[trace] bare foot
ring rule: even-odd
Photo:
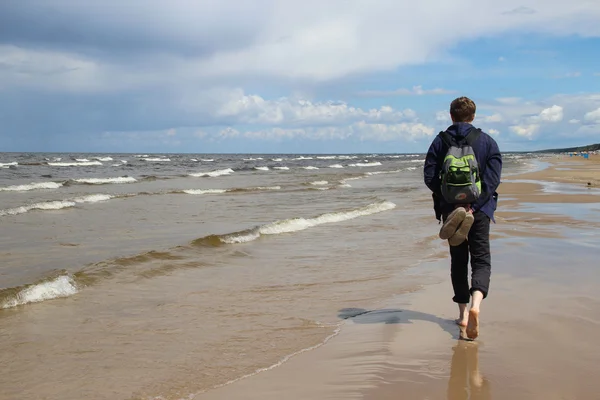
[[[460,326],[463,327],[467,327],[468,321],[468,315],[465,314],[465,316],[455,319],[455,323]]]
[[[475,309],[471,309],[468,315],[467,330],[466,328],[467,337],[472,340],[478,337],[479,333],[479,310]]]

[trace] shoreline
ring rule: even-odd
[[[546,296],[547,283],[531,283],[529,277],[519,277],[519,270],[514,269],[525,254],[532,257],[525,249],[539,243],[575,235],[583,229],[597,227],[597,223],[555,212],[522,211],[523,204],[565,202],[573,203],[600,203],[600,196],[575,194],[543,193],[543,184],[506,182],[501,184],[497,225],[492,226],[492,251],[493,259],[492,274],[492,290],[482,307],[482,335],[473,343],[458,341],[458,329],[454,323],[456,308],[451,302],[447,248],[443,244],[418,266],[403,271],[407,278],[413,277],[424,282],[418,291],[396,296],[383,307],[373,310],[345,310],[361,314],[342,321],[338,332],[312,351],[303,350],[270,369],[191,397],[195,399],[278,398],[339,398],[392,399],[402,394],[403,398],[428,398],[405,396],[423,386],[423,377],[428,375],[426,387],[439,394],[449,390],[451,385],[441,385],[440,381],[448,380],[448,348],[454,348],[450,369],[468,370],[478,358],[478,352],[491,346],[494,339],[505,347],[511,347],[511,342],[489,333],[498,328],[501,320],[510,318],[510,312],[502,310],[504,301],[519,307],[509,286],[527,286],[541,297]],[[549,161],[550,167],[540,171],[511,175],[507,182],[516,179],[535,179],[550,183],[557,168],[564,164],[563,158]],[[571,173],[582,163],[585,170],[593,170],[599,166],[592,160],[578,160]],[[537,223],[526,233],[521,229],[526,218]],[[567,220],[573,233],[557,232],[557,226],[564,225]],[[509,260],[504,263],[513,265],[511,272],[502,271],[504,257]],[[553,263],[538,255],[537,264]],[[338,383],[333,383],[324,378],[338,375]],[[522,387],[529,387],[530,396],[535,390],[525,381]],[[434,365],[433,370],[423,371],[423,365]],[[540,229],[539,225],[545,225],[548,229]],[[478,367],[471,372],[478,375]],[[402,361],[411,360],[406,366]],[[514,246],[519,240],[522,246]],[[458,385],[455,391],[465,387]]]

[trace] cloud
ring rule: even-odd
[[[420,123],[410,123],[388,124],[368,123],[361,121],[348,126],[315,127],[297,128],[284,128],[278,127],[256,130],[249,130],[242,132],[235,129],[229,128],[220,131],[217,135],[222,138],[239,137],[243,137],[251,139],[270,140],[280,141],[285,139],[289,140],[294,139],[325,140],[343,140],[380,141],[384,142],[391,141],[412,141],[424,138],[431,138],[435,132],[434,128]]]
[[[506,60],[506,58],[502,56],[501,55],[498,59],[499,62],[505,62]]]
[[[231,124],[299,125],[341,125],[359,121],[389,123],[393,123],[416,118],[416,114],[413,110],[407,109],[403,111],[396,110],[389,106],[383,106],[366,110],[361,108],[352,106],[344,102],[314,102],[303,99],[282,98],[275,100],[267,100],[257,95],[246,95],[240,90],[235,90],[229,96],[215,111],[217,117],[226,119]]]
[[[589,112],[584,115],[584,120],[589,123],[594,124],[600,124],[600,108],[597,109]]]
[[[572,119],[568,121],[570,122],[568,123],[573,124],[579,124],[581,121],[577,119]]]
[[[413,86],[413,88],[411,89],[402,88],[394,90],[378,90],[364,91],[359,93],[360,96],[371,97],[391,97],[395,96],[418,95],[434,95],[453,94],[457,92],[454,90],[449,90],[440,88],[436,88],[427,90],[423,89],[422,86]]]
[[[553,107],[546,108],[542,110],[537,118],[542,121],[549,122],[558,122],[562,121],[563,117],[563,107],[556,105],[551,106]]]
[[[540,125],[538,124],[529,124],[525,125],[516,125],[510,126],[510,130],[519,136],[522,136],[527,138],[531,140],[535,134],[539,131]]]
[[[496,135],[494,136],[500,135],[500,131],[499,131],[495,129],[489,129],[488,133],[491,135]]]
[[[508,11],[501,13],[504,15],[531,15],[536,13],[536,10],[532,9],[532,8],[524,6],[521,6]]]
[[[62,0],[31,0],[27,2],[8,2],[0,15],[3,41],[31,54],[42,48],[46,58],[69,57],[65,65],[86,63],[82,68],[63,74],[62,83],[74,72],[84,89],[99,80],[114,89],[138,72],[147,85],[157,80],[167,84],[174,76],[178,82],[192,82],[230,77],[280,78],[325,81],[368,72],[391,71],[400,66],[425,63],[445,57],[448,49],[464,40],[525,29],[532,33],[553,33],[591,36],[600,34],[600,25],[595,23],[600,16],[600,6],[593,2],[578,2],[579,7],[556,0],[509,0],[480,7],[472,0],[459,0],[455,2],[431,1],[420,3],[385,0],[377,6],[366,0],[357,0],[352,8],[343,0],[319,1],[315,0],[295,1],[258,0],[251,2],[206,0],[195,2],[176,0],[168,4],[157,0],[130,0],[125,6],[115,0],[89,0],[84,3]],[[464,9],[471,9],[470,16],[479,22],[464,29],[447,30],[445,21],[463,17]],[[33,57],[20,64],[20,68],[33,68],[36,64]],[[116,81],[108,80],[104,76],[113,76]],[[513,18],[525,14],[528,18]],[[508,17],[498,18],[503,13]]]

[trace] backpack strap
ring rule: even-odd
[[[469,132],[465,138],[466,143],[470,146],[472,146],[479,137],[481,133],[481,129],[473,127]]]

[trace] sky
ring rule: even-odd
[[[127,0],[7,0],[0,3],[0,151],[35,152],[266,153],[424,153],[435,136],[450,125],[449,104],[455,97],[468,96],[478,105],[474,123],[497,141],[501,151],[525,151],[600,143],[600,1],[596,0],[420,0],[251,0]]]

